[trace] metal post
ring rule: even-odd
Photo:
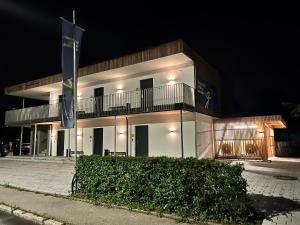
[[[74,95],[73,110],[74,128],[75,146],[74,144],[75,156],[75,163],[77,160],[77,87],[76,82],[77,78],[76,63],[76,39],[74,29],[73,32],[73,70],[74,74],[73,79],[73,87]],[[73,23],[75,26],[75,10],[73,10]]]
[[[196,111],[192,112],[194,113],[194,117],[195,127],[195,157],[198,158],[197,146],[198,142],[197,137],[197,116]]]
[[[19,148],[20,146],[19,152],[20,157],[22,155],[22,151],[23,137],[23,128],[25,127],[21,126],[20,140],[19,145],[20,145]],[[25,101],[25,100],[23,97],[22,104],[22,109],[24,109]]]
[[[128,132],[129,128],[128,130],[128,119],[126,116],[126,156],[128,156],[128,136],[129,138]]]
[[[36,152],[37,148],[37,124],[35,124],[34,137],[34,144],[33,155],[33,159],[35,159]]]
[[[51,156],[52,156],[52,144],[53,130],[53,126],[54,125],[50,124],[50,136],[49,147],[49,151],[48,155]]]
[[[71,132],[69,127],[68,132],[68,157],[67,155],[68,159],[71,155],[71,153],[70,150],[71,152],[70,145],[71,137],[70,139],[71,135]]]
[[[212,119],[211,132],[212,147],[212,158],[216,158],[215,143],[215,133],[214,122]]]
[[[116,134],[117,131],[116,126],[117,124],[116,117],[115,115],[114,126],[114,157],[116,154],[116,141],[117,143]]]
[[[182,159],[184,156],[184,152],[183,137],[183,123],[182,119],[183,121],[182,116],[182,110],[180,110],[180,127],[181,133],[180,131],[181,137],[181,153]]]

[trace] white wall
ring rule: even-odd
[[[158,156],[181,157],[180,125],[179,121],[172,123],[164,123],[148,124],[149,130],[149,156]],[[192,121],[183,122],[183,132],[184,154],[185,157],[195,157],[195,123]],[[78,128],[78,151],[84,151],[85,156],[93,154],[93,128]],[[103,150],[108,149],[113,152],[114,150],[114,126],[103,127]],[[126,127],[120,122],[117,126],[117,143],[116,152],[126,152]],[[135,156],[135,125],[131,125],[129,129],[128,144],[128,149],[129,155]],[[56,156],[57,150],[57,129],[54,129],[52,136],[52,156]],[[65,130],[65,143],[64,141],[65,150],[64,155],[66,155],[66,150],[68,147],[69,134],[68,130]],[[74,129],[71,129],[70,144],[71,149],[74,149]],[[170,132],[172,130],[175,132]]]
[[[212,120],[213,118],[204,114],[196,113],[196,124],[197,136],[196,140],[197,148],[197,157],[200,158],[214,158],[213,153],[212,133]]]
[[[175,122],[173,123],[164,123],[148,124],[149,140],[149,156],[162,156],[177,157],[181,157],[181,148],[180,127],[180,123]],[[195,157],[195,124],[192,120],[187,122],[183,122],[183,132],[184,154],[185,157]],[[140,124],[138,125],[132,125],[130,130],[131,130],[131,140],[129,151],[133,157],[135,155],[135,126],[144,125]],[[169,132],[172,130],[173,132]]]

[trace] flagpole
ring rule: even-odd
[[[74,104],[73,110],[74,126],[74,137],[75,143],[74,147],[75,149],[75,163],[77,160],[77,88],[76,81],[77,77],[76,64],[76,41],[75,32],[73,29],[73,61],[73,67],[74,73],[73,81],[74,99],[73,98]],[[75,10],[73,10],[73,23],[75,26]]]

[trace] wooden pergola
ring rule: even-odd
[[[215,119],[213,124],[214,134],[214,151],[216,158],[243,158],[262,159],[266,159],[275,155],[274,128],[286,128],[285,120],[279,115],[272,115],[270,116],[242,117],[237,118],[221,119]]]

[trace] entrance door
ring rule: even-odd
[[[149,78],[149,79],[140,80],[141,98],[141,104],[142,110],[149,111],[150,109],[153,105],[153,78]]]
[[[148,125],[144,125],[142,126],[136,126],[135,129],[136,140],[135,143],[135,148],[136,156],[148,156]]]
[[[57,156],[63,156],[64,154],[64,136],[65,138],[64,131],[62,130],[60,131],[58,131],[57,134]]]
[[[94,132],[93,135],[94,133],[93,144],[93,154],[97,155],[101,155],[102,157],[103,153],[103,128],[94,128]]]
[[[95,105],[95,111],[97,115],[98,113],[103,111],[103,104],[104,88],[102,87],[98,88],[96,88],[94,89]]]

